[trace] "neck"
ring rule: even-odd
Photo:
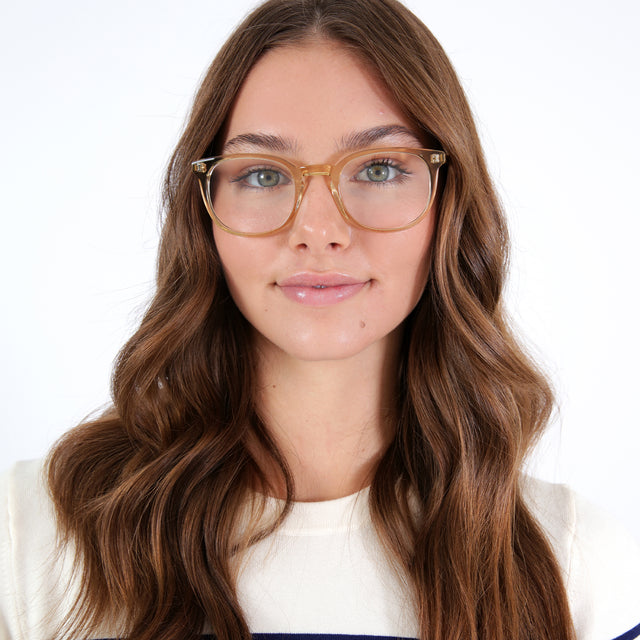
[[[349,495],[369,485],[381,457],[389,445],[395,433],[395,415],[394,402],[399,342],[399,331],[382,344],[376,344],[351,358],[331,361],[302,361],[291,357],[267,345],[260,349],[258,408],[270,432],[287,463],[294,479],[296,501],[316,501],[333,499]],[[283,486],[276,481],[272,483],[279,494],[283,494]]]

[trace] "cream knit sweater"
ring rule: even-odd
[[[379,636],[415,638],[417,628],[410,598],[379,548],[369,516],[366,490],[347,498],[317,503],[297,503],[283,526],[271,537],[255,546],[244,561],[238,584],[241,603],[252,632],[282,639],[290,634]],[[640,549],[624,531],[563,486],[526,479],[525,494],[548,535],[563,570],[579,640],[630,640],[640,636]],[[70,607],[76,588],[72,574],[72,551],[58,552],[52,507],[43,482],[41,462],[19,463],[0,478],[0,640],[49,640],[54,628]],[[104,628],[96,634],[95,638],[114,638],[117,630]]]

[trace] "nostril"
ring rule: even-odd
[[[298,251],[305,251],[309,249],[309,245],[305,242],[296,242],[294,246],[294,248]]]

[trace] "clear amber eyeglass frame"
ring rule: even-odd
[[[231,234],[249,237],[262,237],[276,234],[292,223],[300,207],[308,183],[307,179],[312,176],[325,176],[334,202],[341,215],[348,224],[356,228],[377,232],[392,232],[404,230],[413,227],[423,219],[433,204],[437,190],[439,169],[446,161],[446,154],[440,150],[403,147],[389,147],[385,148],[370,148],[348,154],[333,164],[298,165],[286,158],[274,155],[255,153],[232,154],[201,159],[192,163],[192,169],[198,179],[201,194],[208,213],[218,227]],[[422,212],[410,222],[401,226],[390,228],[380,228],[364,225],[352,217],[344,205],[338,188],[341,171],[346,164],[359,157],[374,154],[383,154],[389,152],[411,154],[421,158],[428,167],[431,182],[429,197]],[[231,228],[218,218],[213,207],[211,188],[211,176],[217,164],[225,160],[244,159],[278,162],[289,169],[295,184],[295,194],[294,205],[289,215],[281,225],[271,230],[260,232],[251,232],[239,231]]]

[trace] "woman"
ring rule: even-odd
[[[552,401],[548,385],[510,334],[501,305],[507,236],[466,100],[447,58],[424,25],[395,0],[274,0],[259,7],[231,36],[206,75],[166,176],[164,229],[158,264],[157,293],[138,331],[122,350],[114,375],[114,408],[63,437],[48,459],[49,502],[33,466],[18,467],[4,486],[3,637],[194,638],[207,631],[221,638],[245,638],[252,634],[316,634],[436,638],[632,638],[640,635],[639,556],[632,544],[565,490],[521,478],[521,463],[546,424]]]

